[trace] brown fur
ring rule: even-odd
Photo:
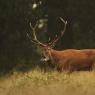
[[[56,65],[58,70],[62,71],[64,70],[68,70],[72,71],[77,70],[82,70],[86,69],[90,68],[88,69],[93,69],[95,66],[94,67],[95,63],[95,49],[86,49],[80,50],[70,49],[62,51],[57,51],[53,49],[52,49],[60,38],[63,36],[66,29],[67,24],[67,20],[66,22],[61,16],[60,19],[65,25],[64,24],[64,28],[60,34],[56,36],[55,37],[52,41],[46,44],[41,43],[37,38],[35,33],[36,31],[37,26],[39,23],[37,22],[34,27],[33,27],[30,22],[30,27],[32,28],[33,32],[33,40],[30,41],[34,43],[42,49],[42,55],[45,57],[40,60],[44,61],[51,61],[51,63]],[[28,35],[28,36],[30,39],[32,38]]]
[[[62,51],[58,51],[51,49],[51,62],[56,65],[58,70],[61,71],[68,70],[73,71],[78,70],[82,70],[89,69],[90,70],[95,68],[94,64],[95,66],[95,49],[86,49],[80,50],[70,49]]]

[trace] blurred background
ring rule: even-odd
[[[31,22],[32,26],[35,26],[36,22],[39,21],[39,24],[36,30],[37,32],[37,36],[40,41],[45,43],[49,41],[49,36],[52,40],[55,36],[55,35],[60,33],[60,32],[64,27],[64,23],[60,22],[59,17],[63,17],[64,19],[68,21],[67,29],[66,30],[63,37],[58,41],[55,47],[56,50],[63,50],[71,48],[72,49],[74,49],[95,48],[95,10],[94,12],[95,6],[95,1],[93,0],[44,0],[9,0],[3,1],[5,0],[0,0],[0,74],[4,74],[13,71],[23,71],[23,72],[28,70],[33,69],[36,67],[44,68],[45,67],[40,60],[40,49],[35,46],[30,40],[27,36],[27,32],[32,38],[32,30],[30,27],[29,23]]]

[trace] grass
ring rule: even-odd
[[[60,73],[56,71],[50,71],[44,72],[40,70],[31,70],[31,71],[23,73],[17,72],[14,71],[12,75],[7,75],[3,77],[0,77],[0,95],[95,95],[95,73],[93,70],[92,72],[86,71],[74,72],[70,74],[69,74],[65,72]]]

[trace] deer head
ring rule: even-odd
[[[36,34],[36,29],[38,26],[39,22],[37,21],[34,27],[33,27],[30,22],[30,26],[32,30],[32,33],[33,37],[30,37],[28,33],[27,35],[28,37],[31,41],[33,43],[41,49],[42,51],[43,58],[40,60],[45,61],[49,61],[51,58],[51,52],[58,41],[64,34],[64,33],[66,29],[67,21],[65,21],[62,17],[58,18],[65,24],[64,27],[63,31],[60,31],[62,32],[58,34],[60,35],[55,36],[53,40],[48,43],[43,43],[38,40]],[[32,38],[32,39],[31,40],[31,38]]]

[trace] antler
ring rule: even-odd
[[[27,33],[28,38],[32,40],[31,41],[32,42],[40,46],[46,46],[46,45],[40,42],[37,38],[36,33],[36,29],[39,23],[38,20],[33,28],[32,24],[31,26],[31,22],[30,24],[31,30],[32,28],[33,35],[33,39],[30,38],[29,34]]]
[[[32,42],[40,46],[44,46],[43,47],[47,46],[47,45],[40,42],[37,38],[36,33],[36,29],[39,23],[39,21],[37,21],[34,27],[31,25],[31,24],[30,22],[30,26],[32,30],[33,34],[32,32],[33,36],[33,38],[32,40],[28,33],[27,34],[28,37],[31,41]],[[51,47],[54,47],[57,41],[63,36],[66,29],[67,21],[65,21],[61,16],[60,19],[65,25],[63,30],[60,34],[60,35],[57,36],[53,39],[54,40],[47,44]]]
[[[57,41],[63,36],[66,29],[67,21],[66,21],[61,17],[59,17],[61,21],[65,24],[64,28],[60,35],[57,36],[56,34],[56,36],[53,40],[53,41],[48,44],[53,47],[54,47]]]

